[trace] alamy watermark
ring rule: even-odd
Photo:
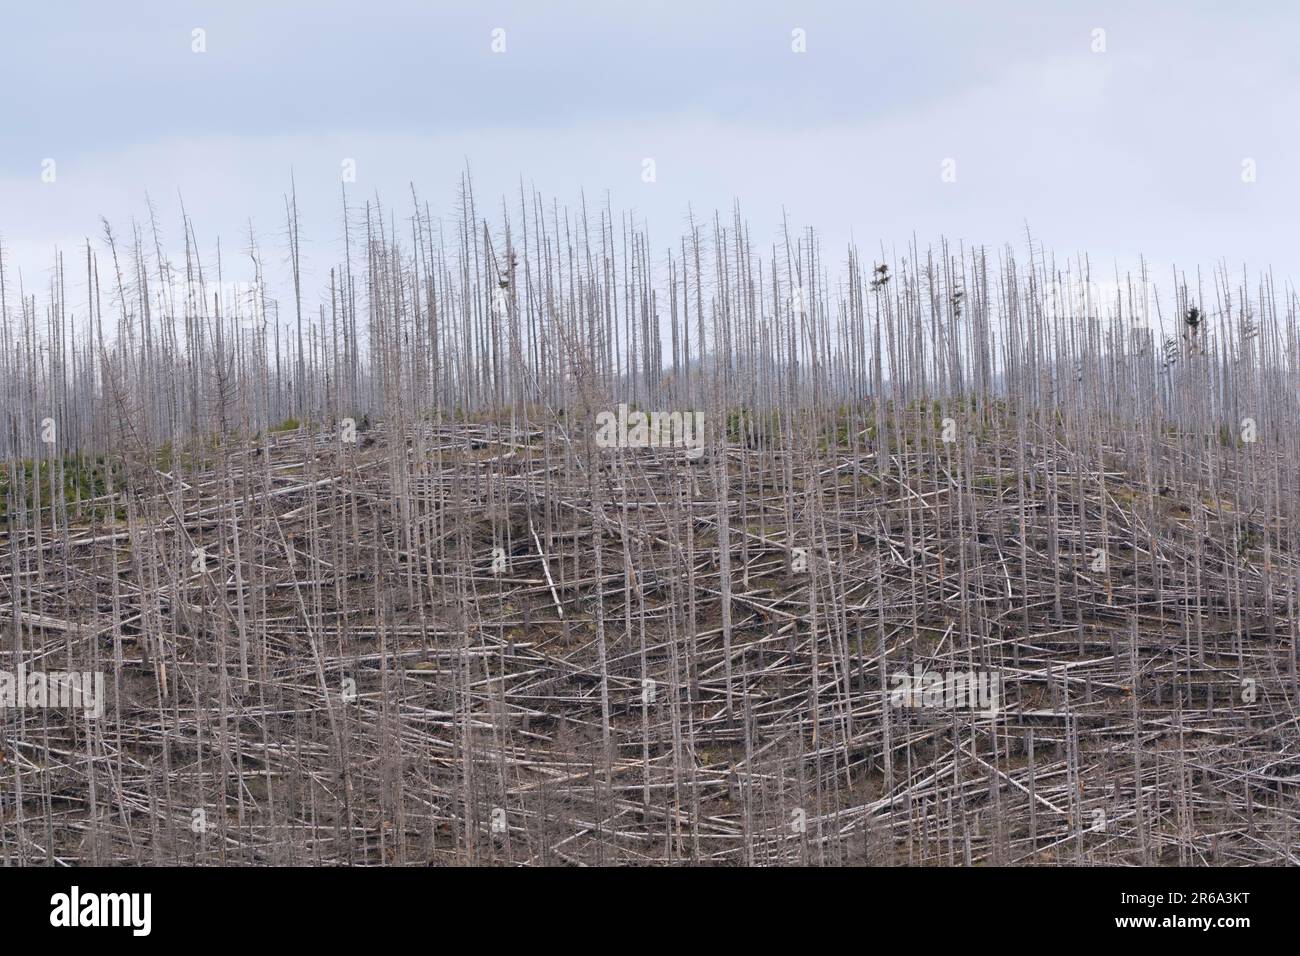
[[[19,709],[36,708],[79,709],[88,717],[101,718],[104,713],[104,672],[50,671],[25,670],[20,668],[17,674],[11,671],[0,670],[0,710],[11,708]]]
[[[1001,674],[994,672],[977,670],[961,671],[924,671],[921,664],[916,663],[911,673],[903,670],[890,675],[890,704],[896,708],[935,709],[971,709],[991,718],[1000,712],[1001,695]]]
[[[628,404],[618,404],[616,411],[603,411],[597,414],[595,442],[601,448],[614,448],[681,447],[687,449],[687,457],[698,458],[704,453],[704,416],[702,412],[652,412],[630,411]]]
[[[151,931],[152,894],[147,892],[117,893],[99,892],[81,892],[79,886],[73,885],[68,893],[55,893],[50,900],[51,910],[49,921],[51,926],[59,928],[98,927],[129,927],[135,937],[149,936]]]

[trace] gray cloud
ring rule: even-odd
[[[468,161],[484,199],[515,194],[521,177],[564,203],[605,196],[645,217],[666,249],[691,206],[706,210],[740,201],[758,236],[775,232],[783,211],[822,230],[832,261],[852,233],[867,248],[946,236],[973,243],[1023,243],[1026,222],[1040,241],[1061,253],[1090,252],[1096,267],[1129,266],[1141,251],[1158,267],[1249,261],[1293,276],[1297,258],[1287,213],[1300,198],[1292,168],[1297,67],[1290,50],[1298,17],[1283,5],[1101,4],[1066,12],[1028,3],[908,4],[882,11],[851,3],[659,5],[559,4],[297,3],[275,4],[156,3],[123,10],[89,2],[14,10],[0,44],[0,227],[9,259],[37,286],[52,250],[97,235],[99,214],[126,227],[152,194],[166,229],[178,233],[177,191],[183,192],[202,240],[240,249],[251,220],[270,248],[278,242],[291,169],[297,180],[309,262],[326,271],[337,255],[339,163],[348,156],[359,162],[355,201],[377,193],[402,210],[413,180],[436,211],[450,209],[458,176]],[[508,53],[490,53],[490,29],[506,28]],[[190,29],[207,29],[208,53],[190,52]],[[790,52],[790,30],[807,30],[808,53]],[[656,158],[658,182],[640,182],[643,157]],[[1259,181],[1245,185],[1239,173],[1246,157],[1256,161]],[[40,162],[57,159],[58,182],[40,182]],[[1106,29],[1107,53],[1090,52],[1091,30]],[[957,183],[939,181],[943,159],[956,159]]]

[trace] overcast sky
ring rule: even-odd
[[[833,264],[851,234],[867,250],[939,238],[1024,248],[1026,227],[1060,256],[1088,253],[1095,267],[1127,266],[1142,251],[1156,268],[1231,265],[1275,269],[1279,281],[1298,278],[1300,16],[1294,3],[814,2],[567,3],[421,2],[77,2],[10,4],[0,32],[0,223],[9,265],[42,293],[52,252],[98,236],[101,214],[125,231],[153,197],[171,247],[180,234],[178,195],[183,196],[202,243],[241,248],[250,218],[268,253],[283,241],[283,194],[296,176],[305,249],[318,279],[340,255],[339,185],[342,160],[356,160],[355,194],[405,204],[412,180],[436,213],[452,213],[458,176],[468,161],[482,201],[517,191],[520,177],[562,202],[604,197],[648,220],[656,246],[672,246],[687,212],[741,205],[757,240],[775,238],[783,207],[796,225],[817,225]],[[646,158],[655,162],[656,182],[642,181]],[[504,30],[505,52],[492,51],[495,29]],[[192,51],[201,27],[207,52]],[[951,158],[955,183],[940,175]],[[53,158],[54,182],[41,178]]]

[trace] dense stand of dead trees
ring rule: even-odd
[[[342,242],[312,295],[300,252],[297,195],[285,197],[290,288],[274,295],[252,230],[233,270],[228,246],[201,252],[194,224],[181,220],[183,261],[171,261],[157,219],[60,254],[39,292],[0,265],[3,522],[0,526],[0,668],[102,670],[109,694],[102,719],[59,708],[7,708],[0,717],[0,861],[11,864],[733,863],[758,864],[1296,863],[1300,822],[1296,588],[1300,567],[1300,344],[1295,291],[1231,272],[1094,277],[1087,262],[942,245],[828,265],[815,233],[787,229],[764,251],[738,213],[696,222],[666,247],[612,209],[570,211],[523,192],[489,213],[464,183],[454,214],[437,219],[415,194],[402,212],[342,197]],[[704,413],[703,455],[680,447],[601,448],[592,420],[616,405]],[[999,674],[1003,697],[996,712],[893,706],[890,679],[918,668]]]

